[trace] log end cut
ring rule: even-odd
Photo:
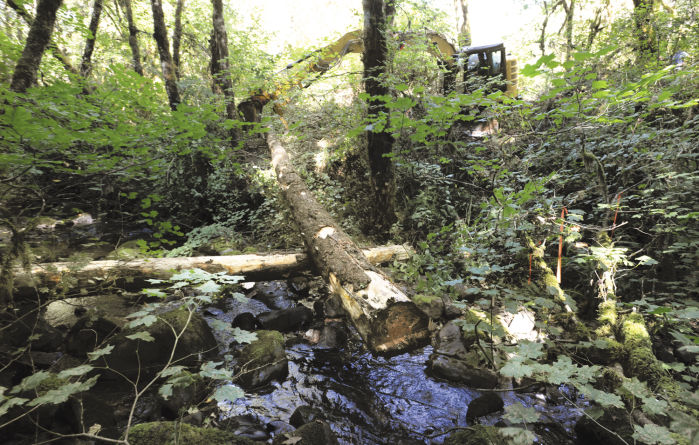
[[[429,340],[428,317],[412,303],[401,302],[392,305],[378,314],[370,324],[369,334],[367,339],[370,349],[376,352],[384,354],[399,353],[423,345]]]

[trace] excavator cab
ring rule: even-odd
[[[513,97],[517,95],[517,63],[515,59],[508,59],[506,53],[505,48],[503,43],[495,44],[462,48],[459,54],[459,61],[463,68],[463,79],[466,85],[475,77],[479,77],[483,79],[489,79],[499,76],[502,80],[496,84],[498,89],[507,93],[508,96]]]

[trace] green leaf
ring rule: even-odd
[[[677,442],[671,437],[670,432],[667,428],[653,424],[642,425],[634,425],[634,431],[633,438],[649,445],[653,445],[657,444],[664,445],[672,445]]]
[[[46,404],[59,404],[67,401],[69,397],[75,394],[89,390],[97,381],[98,376],[95,376],[83,382],[75,382],[66,384],[56,389],[50,390],[43,395],[29,402],[27,406],[34,406]]]
[[[619,408],[623,408],[624,404],[621,398],[616,394],[609,393],[596,389],[589,385],[584,385],[579,388],[580,392],[603,407],[608,407],[613,406]]]
[[[508,439],[507,442],[508,445],[529,445],[533,444],[537,437],[532,432],[528,430],[523,428],[511,427],[498,428],[498,431],[502,434]]]
[[[127,324],[127,328],[134,328],[141,325],[148,327],[150,326],[157,321],[157,317],[154,315],[147,315],[145,316],[131,321],[131,322]]]
[[[166,298],[167,294],[164,292],[158,289],[146,288],[148,289],[143,289],[143,293],[147,295],[147,296],[159,298]]]
[[[173,384],[165,383],[167,384],[163,384],[158,390],[158,392],[166,401],[173,393]]]
[[[627,379],[622,383],[622,387],[635,397],[640,399],[648,395],[648,391],[645,384],[641,382],[636,377],[630,378],[632,379]]]
[[[6,400],[0,405],[0,418],[2,418],[12,407],[22,405],[28,401],[29,399],[17,397],[13,397]]]
[[[176,365],[178,366],[170,366],[160,373],[160,377],[167,377],[171,376],[176,375],[186,370],[185,366]]]
[[[521,358],[515,357],[514,359],[510,359],[500,370],[501,375],[508,377],[518,378],[527,377],[532,375],[534,371],[534,367],[522,363]]]
[[[37,386],[47,379],[53,374],[47,371],[39,371],[29,376],[24,378],[20,384],[14,387],[9,391],[11,394],[15,394],[21,392],[35,389]]]
[[[537,421],[540,417],[540,413],[538,413],[534,407],[526,407],[519,403],[515,403],[505,407],[505,413],[503,416],[503,418],[513,423],[532,423]]]
[[[239,398],[243,398],[245,394],[243,390],[239,387],[235,385],[230,384],[219,387],[214,393],[213,398],[218,402],[230,401],[233,402]]]
[[[668,407],[668,403],[663,400],[659,400],[652,397],[642,398],[643,403],[642,410],[646,413],[650,415],[656,415],[665,414]]]
[[[212,294],[220,292],[221,286],[211,280],[210,280],[208,281],[207,281],[203,284],[197,287],[198,290],[203,293]]]
[[[521,341],[518,347],[517,354],[521,356],[526,358],[535,359],[543,355],[543,344],[529,341]]]
[[[257,340],[257,334],[253,332],[246,331],[236,327],[237,328],[233,328],[233,335],[236,341],[240,343],[250,343]]]
[[[76,367],[67,369],[62,371],[58,373],[57,377],[60,379],[66,379],[70,377],[79,376],[83,375],[89,372],[95,368],[90,365],[81,365]]]
[[[97,359],[102,356],[110,354],[114,347],[113,345],[108,345],[104,347],[91,352],[88,352],[87,354],[90,361],[93,361]]]
[[[142,340],[148,342],[154,341],[155,340],[148,331],[141,331],[130,335],[128,335],[125,337],[132,340]]]

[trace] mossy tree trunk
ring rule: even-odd
[[[95,47],[96,37],[103,5],[103,0],[95,0],[93,6],[91,19],[88,28],[89,33],[87,37],[81,61],[80,73],[83,77],[87,77],[91,71],[92,63],[92,55]]]
[[[129,36],[128,39],[132,54],[132,58],[133,68],[135,72],[142,76],[145,74],[140,60],[140,51],[138,43],[138,31],[135,25],[132,11],[131,0],[121,0],[126,16]]]
[[[231,120],[238,120],[238,113],[236,108],[232,82],[230,76],[229,58],[227,32],[226,32],[222,0],[212,0],[213,14],[212,12],[213,28],[212,36],[210,41],[211,51],[211,71],[214,81],[214,91],[223,95],[225,103],[226,117]],[[236,147],[238,140],[238,136],[235,130],[231,129],[230,134],[232,146]]]
[[[154,29],[154,36],[158,49],[161,63],[161,67],[170,106],[174,112],[181,101],[177,85],[172,57],[170,53],[168,40],[161,0],[151,0],[151,4],[153,13]]]
[[[368,100],[368,109],[369,119],[388,119],[388,110],[385,103],[378,98],[387,95],[389,90],[382,80],[388,56],[388,50],[386,34],[386,25],[385,6],[383,0],[363,0],[364,14],[364,53],[363,57],[365,90],[370,96]],[[379,234],[386,236],[396,219],[395,210],[395,182],[393,166],[391,156],[394,139],[392,135],[385,131],[368,131],[367,136],[367,149],[369,165],[371,176],[371,186],[374,199],[374,205],[372,211],[373,224]]]
[[[633,0],[634,8],[634,18],[635,30],[640,51],[643,56],[653,56],[657,55],[659,50],[653,21],[654,19],[654,12],[655,0]]]
[[[182,22],[181,18],[184,7],[184,0],[178,0],[177,3],[175,13],[175,22],[174,27],[172,47],[173,59],[175,70],[175,74],[177,79],[179,80],[181,75],[180,70],[181,63],[180,56],[180,52],[182,33]]]
[[[468,0],[454,0],[454,5],[457,24],[457,32],[458,40],[457,44],[459,47],[470,46],[472,41],[471,36],[470,24],[468,10]]]
[[[46,48],[51,51],[52,56],[62,64],[66,70],[74,75],[79,75],[79,71],[73,66],[65,52],[59,48],[51,38]],[[13,0],[6,0],[6,4],[12,9],[31,27],[34,20],[32,16],[20,5]]]
[[[29,33],[21,56],[16,65],[11,82],[11,89],[16,92],[25,92],[36,80],[36,75],[43,55],[52,35],[56,19],[57,10],[62,5],[62,0],[39,0],[37,7],[36,16],[31,25]]]

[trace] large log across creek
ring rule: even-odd
[[[380,353],[396,353],[426,341],[429,337],[427,316],[379,270],[370,263],[362,252],[341,229],[326,210],[318,203],[294,169],[282,144],[273,137],[269,137],[272,162],[280,187],[305,244],[308,253],[315,265],[334,293],[341,297],[342,304],[360,335],[371,350]]]
[[[62,262],[34,264],[28,273],[21,269],[15,270],[13,288],[18,289],[40,287],[52,287],[66,282],[66,278],[72,279],[72,287],[89,286],[90,282],[94,283],[121,280],[169,279],[174,272],[198,268],[211,273],[225,272],[230,275],[242,275],[249,281],[277,280],[287,278],[311,271],[312,263],[307,254],[299,253],[280,253],[267,255],[253,254],[226,256],[208,256],[165,258],[146,258],[127,260],[103,260],[93,261],[81,266],[70,262]],[[395,260],[408,258],[409,252],[405,247],[397,245],[370,248],[362,251],[372,264],[380,264]]]

